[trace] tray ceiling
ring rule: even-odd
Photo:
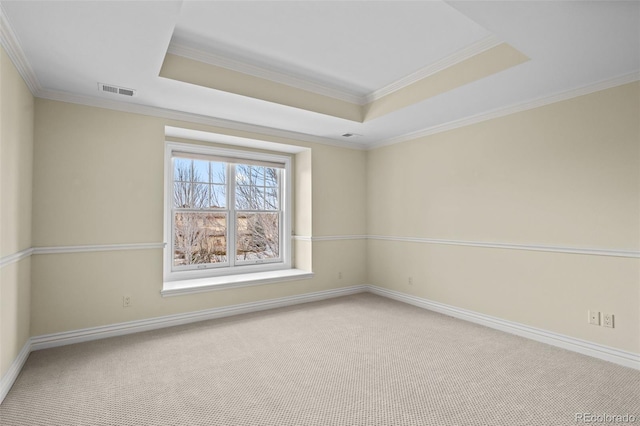
[[[37,96],[173,117],[306,140],[364,148],[402,140],[523,107],[638,79],[640,64],[640,2],[607,1],[531,2],[440,1],[326,2],[317,1],[283,2],[184,1],[154,2],[2,1],[2,41]],[[136,90],[135,96],[125,97],[98,91],[98,82]],[[482,62],[493,49],[509,50],[508,60],[498,55]],[[168,71],[169,58],[180,64],[180,72]],[[346,133],[361,135],[348,140],[341,136]],[[196,68],[204,72],[196,80]]]

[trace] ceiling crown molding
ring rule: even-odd
[[[229,56],[224,56],[190,47],[180,44],[172,42],[169,47],[168,53],[216,66],[228,69],[245,74],[264,79],[321,95],[359,105],[364,105],[365,101],[365,97],[345,91],[333,88],[320,84],[280,71],[248,63],[240,59]]]
[[[371,103],[421,80],[446,69],[454,65],[490,49],[502,43],[502,42],[496,35],[491,35],[456,52],[436,62],[418,70],[396,81],[365,96],[365,103]]]
[[[211,126],[297,141],[327,145],[360,150],[366,150],[404,142],[524,111],[640,80],[640,73],[634,72],[572,90],[466,117],[368,144],[344,140],[338,140],[307,134],[218,118],[164,108],[87,96],[45,89],[41,85],[22,48],[18,38],[8,20],[0,0],[0,43],[34,97],[115,110]],[[500,43],[496,37],[491,36],[465,48],[451,56],[439,61],[364,97],[358,97],[363,104],[377,96],[382,97],[411,83],[471,57]],[[174,45],[169,49],[171,53],[183,56],[202,53],[196,49],[181,50]],[[215,56],[229,64],[235,60]],[[328,88],[312,83],[319,91]],[[302,89],[330,96],[307,87]],[[279,72],[282,78],[294,78]],[[307,80],[297,79],[303,84],[309,84]],[[331,89],[337,97],[340,91]],[[213,65],[226,66],[220,62]],[[293,85],[289,79],[285,84]],[[200,57],[191,58],[203,61]],[[259,70],[265,70],[258,67],[253,67]]]
[[[544,97],[518,104],[463,118],[402,135],[370,144],[368,148],[372,149],[384,146],[392,145],[417,139],[439,133],[463,127],[485,121],[532,109],[596,92],[634,82],[640,80],[640,71],[627,74],[571,90]]]
[[[8,20],[0,1],[0,43],[6,51],[10,59],[25,82],[34,97],[108,109],[188,122],[223,128],[300,141],[360,150],[367,149],[364,144],[347,141],[339,141],[301,133],[206,116],[157,107],[93,97],[86,96],[46,89],[42,87],[21,46],[19,41]]]
[[[7,18],[1,3],[0,4],[0,43],[3,47],[11,60],[33,95],[36,96],[42,89],[37,77],[25,55],[22,49],[17,36],[13,30]]]
[[[138,104],[131,102],[118,101],[50,90],[40,90],[37,97],[57,101],[77,104],[161,118],[211,126],[230,130],[234,130],[279,138],[283,138],[291,140],[361,150],[368,149],[365,144],[348,141],[342,141],[296,132],[218,118],[164,108]]]
[[[287,73],[248,63],[240,59],[208,52],[178,43],[171,43],[168,50],[169,53],[212,65],[217,66],[286,85],[355,104],[363,106],[404,88],[416,82],[501,44],[501,40],[496,35],[491,35],[415,72],[363,96],[310,81]]]

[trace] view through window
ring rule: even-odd
[[[285,208],[283,198],[285,163],[247,158],[237,158],[189,152],[171,151],[171,206],[170,210],[171,246],[171,271],[175,272],[219,268],[227,268],[283,262],[282,247]]]

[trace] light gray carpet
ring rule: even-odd
[[[0,408],[0,425],[137,425],[280,425],[438,425],[576,425],[575,413],[635,415],[640,424],[640,372],[368,294],[361,294],[342,298],[34,352]]]

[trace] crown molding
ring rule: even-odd
[[[310,81],[287,73],[248,63],[240,59],[208,52],[178,43],[173,43],[169,46],[168,53],[257,77],[344,101],[363,106],[404,88],[418,81],[501,44],[501,40],[496,35],[491,35],[458,51],[453,54],[408,75],[368,94],[363,96]]]
[[[56,91],[43,88],[24,53],[18,39],[7,18],[0,1],[0,42],[34,97],[144,115],[252,133],[261,135],[358,150],[368,150],[409,141],[543,106],[640,80],[640,72],[634,72],[571,90],[467,117],[386,139],[369,143],[358,143],[351,141],[342,141],[296,132],[164,108]],[[354,103],[365,104],[395,91],[501,43],[495,36],[490,36],[446,58],[420,70],[364,97],[358,97],[360,101]],[[273,71],[286,81],[280,82],[296,87],[292,82],[294,78],[307,87],[297,87],[335,98],[346,93]],[[228,65],[232,63],[241,64],[266,72],[270,71],[231,59],[180,46],[171,45],[168,52],[187,57],[198,54],[223,61]],[[333,94],[317,92],[325,89],[332,90]],[[213,65],[225,66],[221,61]],[[273,79],[264,75],[257,77]],[[308,84],[314,85],[317,89],[312,89]],[[191,59],[203,60],[195,56]]]
[[[229,120],[192,113],[128,102],[117,101],[113,100],[50,90],[40,90],[36,96],[40,98],[89,106],[174,120],[252,133],[261,135],[319,144],[359,150],[365,150],[368,145],[347,141],[340,141],[297,132]]]
[[[365,96],[365,103],[367,104],[378,100],[383,97],[402,89],[421,80],[437,73],[494,47],[503,42],[495,35],[491,35],[456,52],[436,62],[418,70],[404,77]]]
[[[351,141],[340,141],[307,134],[212,117],[164,108],[75,94],[47,89],[43,88],[25,55],[18,38],[11,26],[0,1],[0,42],[34,97],[101,108],[199,124],[287,139],[325,145],[360,150],[364,150],[368,147],[364,144]]]
[[[1,2],[0,2],[0,43],[3,47],[34,97],[42,88],[37,77],[25,55],[18,38],[7,18]]]
[[[452,121],[402,135],[392,138],[369,144],[368,149],[373,149],[385,146],[406,142],[439,133],[467,126],[540,107],[607,89],[630,83],[640,80],[640,71],[627,74],[571,90],[506,107]]]
[[[359,150],[369,150],[405,142],[501,117],[536,108],[630,83],[640,80],[640,72],[633,72],[624,75],[553,95],[471,116],[430,127],[395,137],[367,144],[350,141],[341,141],[295,132],[207,116],[163,108],[99,98],[49,90],[40,89],[33,95],[40,98],[151,116],[258,134],[262,135]]]
[[[501,117],[600,91],[640,80],[640,72],[634,72],[576,89],[502,108],[452,121],[395,137],[367,144],[350,141],[341,141],[295,132],[207,116],[163,108],[99,98],[43,89],[40,89],[33,95],[40,98],[132,113],[217,127],[269,136],[358,150],[369,150],[405,142]]]
[[[248,63],[240,59],[228,55],[224,56],[176,43],[173,43],[169,46],[168,53],[201,62],[220,67],[285,85],[358,105],[364,105],[366,101],[365,97],[352,93],[320,84],[280,71],[261,66]]]

